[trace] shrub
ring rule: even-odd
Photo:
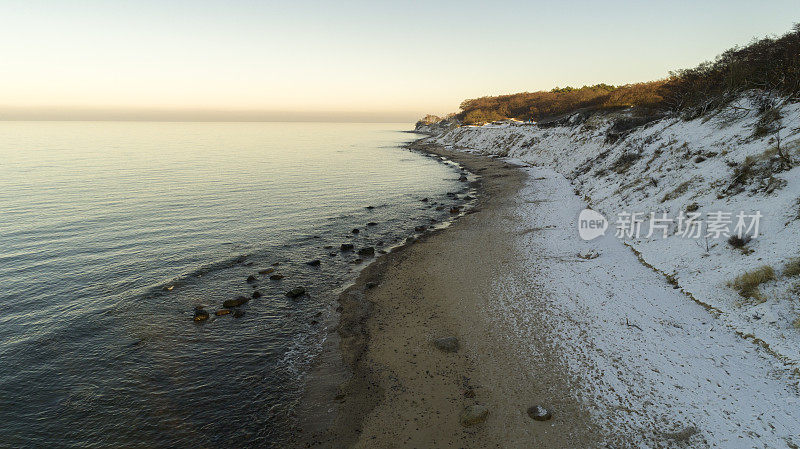
[[[792,276],[792,277],[800,275],[800,258],[796,258],[789,261],[785,266],[783,270],[783,275],[786,276]]]
[[[752,298],[763,302],[763,300],[758,287],[764,283],[775,279],[775,273],[773,268],[765,265],[755,270],[742,274],[727,284],[732,288],[738,292],[740,296],[747,298]]]
[[[741,248],[745,247],[750,240],[750,236],[741,237],[737,235],[731,235],[726,242],[734,248]]]
[[[606,143],[614,143],[634,129],[638,127],[643,126],[659,118],[657,115],[647,115],[643,116],[639,115],[635,115],[631,117],[627,117],[616,120],[613,124],[606,132],[606,137],[605,139]]]
[[[680,197],[686,193],[691,185],[697,183],[699,180],[698,176],[691,179],[682,183],[670,192],[666,193],[662,198],[661,203],[676,199]]]
[[[780,128],[780,122],[782,118],[779,109],[773,107],[762,112],[754,127],[753,133],[753,137],[757,138],[776,133]]]
[[[612,165],[612,170],[619,174],[623,174],[642,157],[638,152],[626,152],[619,157]]]
[[[751,156],[747,156],[743,162],[734,166],[731,183],[725,188],[725,193],[730,195],[739,193],[744,190],[745,186],[756,173],[755,167],[757,162],[755,157]]]

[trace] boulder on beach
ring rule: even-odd
[[[465,407],[461,414],[459,419],[462,426],[467,427],[482,423],[487,419],[489,411],[487,407],[479,404],[478,404]]]
[[[303,287],[296,287],[286,292],[285,295],[290,298],[297,298],[305,294],[307,290]]]
[[[345,244],[341,244],[340,249],[342,251],[352,251],[354,250],[354,246],[353,244],[343,243]]]
[[[445,352],[449,352],[453,353],[458,351],[460,347],[459,340],[454,336],[445,337],[436,339],[433,343],[435,347]]]
[[[375,250],[373,247],[363,247],[365,248],[360,248],[358,251],[358,255],[367,257],[371,257],[374,256]]]
[[[548,420],[552,418],[551,412],[544,407],[539,405],[535,405],[527,408],[527,414],[533,419],[539,421],[544,421]]]
[[[237,307],[246,303],[250,300],[248,298],[244,296],[240,296],[234,299],[225,300],[223,303],[223,307],[226,308],[230,308]]]
[[[454,206],[450,208],[450,214],[458,214],[461,210],[462,209],[458,206]]]

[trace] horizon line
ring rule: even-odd
[[[344,122],[367,123],[398,123],[415,122],[424,114],[414,111],[405,110],[401,111],[329,110],[310,110],[306,111],[288,110],[215,109],[108,107],[58,107],[36,106],[32,107],[0,106],[0,121],[136,121],[159,122]]]
[[[276,119],[260,119],[244,120],[222,119],[140,119],[108,118],[104,119],[98,118],[77,118],[73,119],[59,118],[0,118],[0,122],[140,122],[144,123],[148,122],[155,123],[351,123],[400,124],[413,123],[417,120],[357,120],[331,119],[327,120],[311,119],[282,120]]]

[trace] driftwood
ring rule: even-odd
[[[641,331],[643,331],[644,330],[640,327],[638,325],[629,323],[628,319],[626,317],[626,325],[629,327],[634,327],[640,330]]]

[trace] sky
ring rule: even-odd
[[[664,78],[670,70],[692,67],[733,46],[747,44],[752,38],[785,33],[800,17],[800,0],[588,1],[384,1],[126,0],[0,0],[0,119],[112,119],[412,121],[425,114],[454,112],[465,98],[599,83],[621,84]]]

